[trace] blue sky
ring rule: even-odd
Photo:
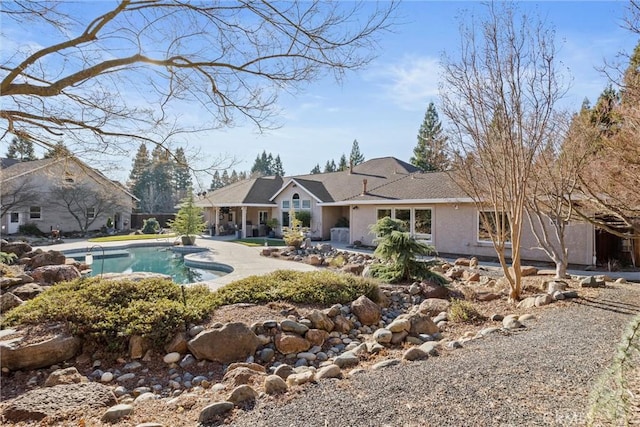
[[[228,156],[235,157],[238,163],[233,168],[239,171],[250,169],[256,156],[264,150],[280,156],[287,174],[307,174],[317,162],[322,168],[327,160],[333,159],[337,162],[343,153],[348,155],[354,138],[358,140],[361,151],[367,159],[391,155],[408,162],[416,143],[416,136],[429,102],[438,103],[439,64],[443,51],[455,58],[455,50],[460,40],[458,29],[460,20],[483,12],[484,6],[479,2],[403,1],[398,10],[398,24],[393,31],[382,36],[376,58],[366,69],[349,73],[340,85],[330,78],[310,83],[305,90],[294,95],[281,92],[278,105],[280,113],[276,119],[282,127],[260,135],[253,124],[239,122],[235,128],[211,131],[188,136],[189,146],[201,148],[200,158],[208,160]],[[585,97],[594,102],[608,83],[607,77],[597,70],[607,61],[614,62],[620,51],[631,51],[637,42],[637,37],[621,27],[626,5],[623,1],[595,2],[587,1],[561,2],[519,2],[520,11],[536,13],[556,29],[556,44],[562,62],[573,82],[565,101],[566,107],[577,111]],[[114,178],[125,181],[131,169],[130,157],[119,162],[120,169],[106,172]],[[195,108],[181,112],[184,120],[208,122],[204,111]],[[3,55],[9,53],[10,46],[24,41],[3,39]],[[210,177],[202,176],[203,186],[209,185]],[[92,5],[108,6],[103,2]]]
[[[256,156],[264,150],[280,155],[287,175],[307,173],[318,162],[322,168],[328,159],[338,160],[342,153],[349,154],[353,140],[357,139],[365,158],[392,156],[408,161],[416,144],[416,136],[429,102],[438,103],[439,64],[442,52],[452,53],[459,42],[459,17],[483,9],[480,2],[454,2],[408,1],[400,5],[401,24],[396,27],[394,33],[386,34],[381,42],[377,59],[365,70],[349,74],[341,86],[329,79],[311,83],[305,92],[294,97],[283,94],[280,99],[282,128],[258,136],[249,126],[199,136],[206,150],[214,153],[222,151],[236,156],[240,162],[235,169],[250,169]],[[621,28],[625,2],[584,2],[524,2],[519,5],[525,11],[534,10],[556,28],[556,42],[562,61],[572,78],[572,86],[565,101],[568,108],[578,110],[585,96],[594,102],[607,84],[607,78],[596,69],[607,61],[615,61],[617,52],[632,50],[638,37]]]

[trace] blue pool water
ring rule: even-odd
[[[92,253],[94,258],[91,272],[91,276],[97,276],[103,273],[153,272],[170,275],[175,283],[184,284],[210,280],[223,276],[228,273],[222,271],[185,267],[183,255],[172,251],[170,247],[134,247],[134,248],[111,250],[105,250],[104,263],[103,267],[102,250],[93,248]],[[67,257],[76,259],[77,261],[84,262],[86,252],[76,252],[67,254]]]

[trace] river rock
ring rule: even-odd
[[[199,415],[198,422],[202,424],[208,424],[217,421],[217,418],[225,414],[233,409],[234,405],[232,402],[225,401],[214,403],[203,408]]]
[[[286,392],[288,388],[287,384],[284,379],[279,376],[274,374],[275,375],[270,375],[265,378],[264,385],[265,393],[271,395],[278,394]]]
[[[334,364],[341,368],[344,368],[357,365],[359,362],[359,357],[354,354],[350,352],[345,352],[334,359]]]
[[[380,328],[375,331],[373,335],[373,339],[378,343],[383,344],[388,344],[392,341],[393,333],[389,330],[384,328]]]
[[[110,408],[103,414],[102,419],[103,421],[112,423],[117,421],[120,419],[133,413],[134,408],[132,405],[124,404],[119,404]]]
[[[304,335],[309,329],[308,327],[302,324],[288,319],[284,319],[280,324],[282,331],[287,332],[292,332],[299,335]]]
[[[316,372],[315,376],[316,380],[320,380],[328,378],[342,378],[342,372],[339,366],[335,364],[331,364],[321,368]]]
[[[187,335],[183,330],[174,335],[170,342],[163,349],[168,353],[174,353],[174,352],[182,354],[186,353],[188,350],[188,339]],[[193,335],[193,336],[197,336],[197,333]],[[198,333],[203,331],[201,329]]]
[[[293,374],[288,376],[286,380],[288,386],[295,386],[304,384],[310,382],[314,381],[315,377],[315,372],[312,370],[302,372]]]
[[[241,385],[233,389],[227,399],[230,403],[231,402],[237,406],[244,405],[242,404],[253,402],[258,398],[258,394],[251,386],[244,384],[246,385]]]
[[[352,322],[343,315],[341,314],[335,316],[333,320],[334,322],[334,331],[340,332],[341,333],[346,333],[350,331],[353,327],[353,322]]]
[[[427,359],[428,355],[425,351],[418,347],[413,347],[406,350],[403,354],[402,359],[405,360],[411,361]]]
[[[439,298],[428,298],[421,302],[418,311],[429,316],[433,317],[437,315],[441,312],[447,312],[451,304],[448,300]]]
[[[274,343],[278,351],[283,354],[298,353],[306,351],[311,347],[311,343],[304,338],[296,334],[286,333],[276,334]]]
[[[428,282],[424,282],[421,284],[422,290],[422,296],[426,299],[433,299],[431,298],[440,299],[447,299],[451,293],[447,287],[437,284]]]
[[[381,308],[367,297],[363,295],[351,303],[351,309],[352,311],[363,325],[372,325],[377,324],[381,317]]]
[[[313,328],[322,330],[330,332],[334,329],[334,323],[328,315],[319,310],[314,310],[309,313],[307,317],[312,322]]]
[[[547,284],[547,293],[549,294],[553,294],[558,291],[562,292],[563,291],[567,290],[568,286],[567,282],[556,280],[554,281],[549,281]]]
[[[77,368],[73,367],[68,368],[56,370],[50,374],[47,378],[44,383],[45,387],[50,387],[62,384],[84,383],[88,382],[88,378],[82,375],[78,372]]]
[[[326,330],[318,329],[311,329],[305,334],[305,338],[310,342],[312,346],[322,346],[327,338],[328,338],[329,334]]]
[[[189,341],[188,346],[190,352],[198,359],[205,359],[222,363],[228,363],[240,360],[244,360],[248,357],[254,354],[260,343],[259,339],[251,330],[248,326],[243,323],[238,322],[234,323],[229,323],[218,329],[205,330]]]
[[[294,373],[294,369],[289,365],[287,364],[284,364],[280,365],[275,369],[274,374],[280,377],[285,380],[286,380],[286,378]]]

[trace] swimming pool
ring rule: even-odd
[[[155,247],[147,247],[109,248],[105,249],[104,256],[102,250],[93,248],[91,252],[94,258],[91,272],[91,276],[97,276],[103,273],[117,273],[150,272],[169,275],[175,283],[184,284],[213,280],[230,272],[219,269],[209,269],[189,267],[185,265],[184,254],[175,252],[169,246]],[[87,251],[75,251],[64,255],[80,262],[84,262]]]

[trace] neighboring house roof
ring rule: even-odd
[[[124,192],[135,200],[139,200],[136,196],[129,192],[127,188],[119,182],[111,180],[99,171],[89,166],[75,157],[65,157],[63,158],[53,158],[29,161],[6,162],[6,160],[15,160],[13,159],[0,159],[1,173],[1,181],[4,182],[34,173],[38,171],[43,170],[58,163],[69,161],[76,163],[82,169],[93,175],[104,183],[111,185],[116,189]]]
[[[209,193],[198,201],[200,206],[261,205],[275,205],[274,201],[281,192],[292,185],[298,185],[322,204],[347,204],[355,202],[379,202],[399,200],[467,200],[467,196],[446,172],[430,172],[424,173],[414,166],[393,157],[385,157],[372,159],[356,166],[351,170],[328,173],[292,176],[284,178],[278,177],[266,177],[243,180]]]

